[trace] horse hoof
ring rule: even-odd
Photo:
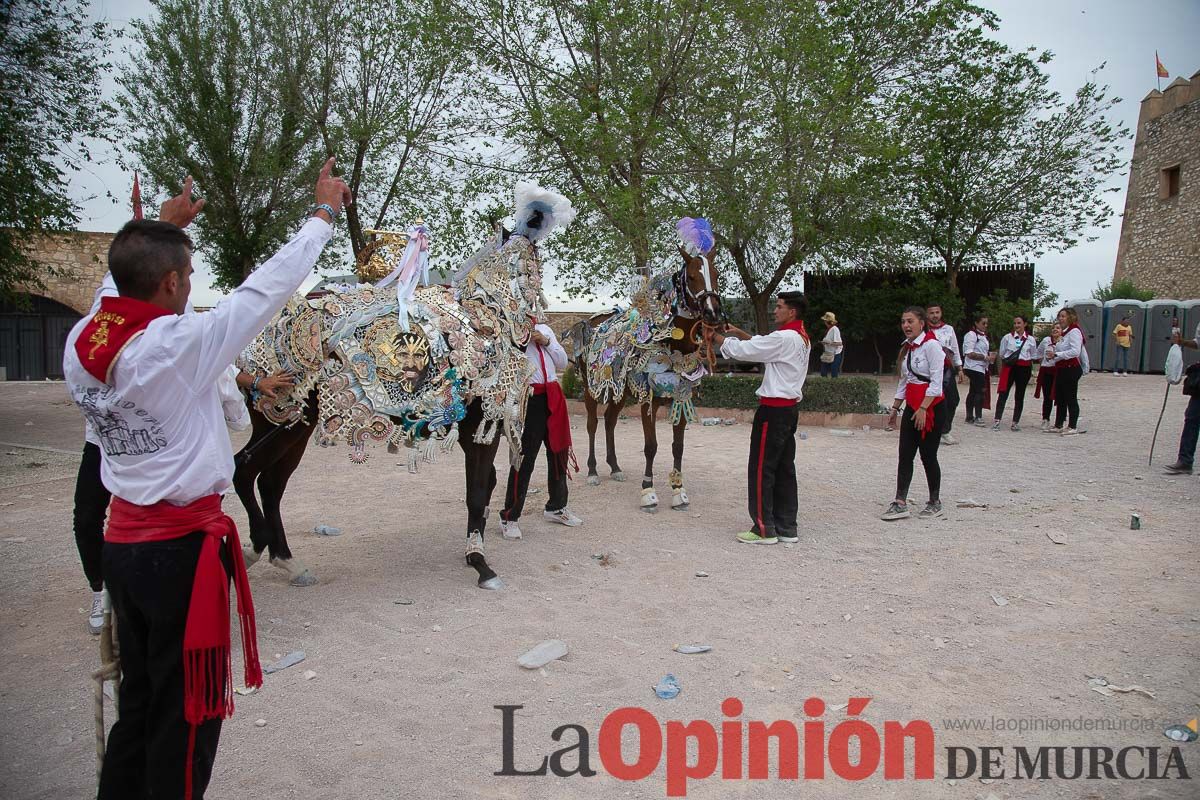
[[[248,568],[256,564],[261,557],[262,553],[260,552],[256,552],[252,547],[244,546],[242,548],[242,553],[245,565]]]
[[[598,475],[592,474],[587,477],[587,484],[592,486],[596,486],[600,484],[600,479]]]
[[[308,587],[318,584],[318,578],[306,568],[304,571],[290,579],[289,584],[296,587]]]
[[[478,587],[485,590],[499,590],[504,588],[504,582],[497,576],[484,580],[480,580],[478,583]]]
[[[690,506],[689,502],[676,505],[672,505],[672,510],[679,511],[686,511]]]
[[[626,475],[622,472],[618,471],[611,474],[611,479],[617,482],[625,482],[627,479]]]
[[[658,508],[657,504],[653,505],[639,507],[641,511],[652,514],[657,512]]]

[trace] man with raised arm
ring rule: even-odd
[[[100,439],[102,480],[113,496],[103,552],[103,573],[116,613],[123,673],[118,720],[111,731],[100,780],[99,798],[162,797],[202,798],[212,773],[222,721],[233,712],[228,581],[235,579],[247,686],[261,685],[252,602],[234,522],[221,511],[221,494],[231,486],[234,464],[216,380],[307,277],[331,234],[333,222],[350,193],[345,183],[332,175],[332,158],[320,170],[313,215],[286,245],[209,313],[184,314],[191,288],[191,241],[179,227],[168,222],[137,220],[125,225],[110,245],[108,262],[120,296],[102,298],[99,311],[74,326],[65,343],[64,372],[68,388]],[[181,199],[193,212],[198,210],[187,195]]]

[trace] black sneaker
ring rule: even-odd
[[[1193,473],[1193,469],[1192,465],[1187,465],[1177,462],[1176,463],[1166,466],[1165,469],[1166,474],[1176,475],[1181,474],[1190,475]]]
[[[918,519],[930,519],[944,517],[943,507],[940,501],[927,503],[925,507],[918,515]]]

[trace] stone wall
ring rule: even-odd
[[[1153,290],[1158,297],[1180,300],[1200,298],[1200,75],[1199,71],[1190,79],[1178,78],[1162,92],[1155,90],[1142,101],[1131,164],[1126,202],[1114,274],[1114,280],[1129,279],[1141,288]],[[1170,187],[1174,179],[1178,192],[1171,194]]]
[[[66,305],[82,315],[90,310],[95,292],[107,271],[107,252],[113,238],[113,233],[67,231],[38,235],[30,238],[28,246],[31,254],[36,261],[55,270],[59,274],[42,276],[46,287],[42,290],[26,288],[28,293],[46,297]]]

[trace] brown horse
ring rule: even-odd
[[[706,253],[693,254],[679,247],[683,265],[670,278],[673,294],[669,334],[660,348],[672,364],[687,363],[688,357],[711,370],[714,360],[710,333],[725,320],[718,289],[718,274],[714,266],[715,246]],[[655,378],[650,373],[630,374],[623,393],[615,402],[610,397],[603,412],[607,460],[613,481],[624,482],[626,478],[618,463],[615,445],[615,427],[622,409],[632,400],[639,400],[644,439],[645,472],[643,477],[640,507],[647,512],[657,511],[658,501],[653,482],[653,463],[658,449],[655,421],[659,409],[679,401],[655,392]],[[600,403],[588,383],[587,353],[599,327],[619,312],[609,312],[576,324],[567,335],[573,346],[573,362],[584,389],[589,449],[587,464],[589,485],[599,485],[595,443]],[[672,470],[670,476],[673,510],[685,510],[690,502],[683,485],[682,464],[684,437],[690,411],[690,399],[686,409],[673,410]]]

